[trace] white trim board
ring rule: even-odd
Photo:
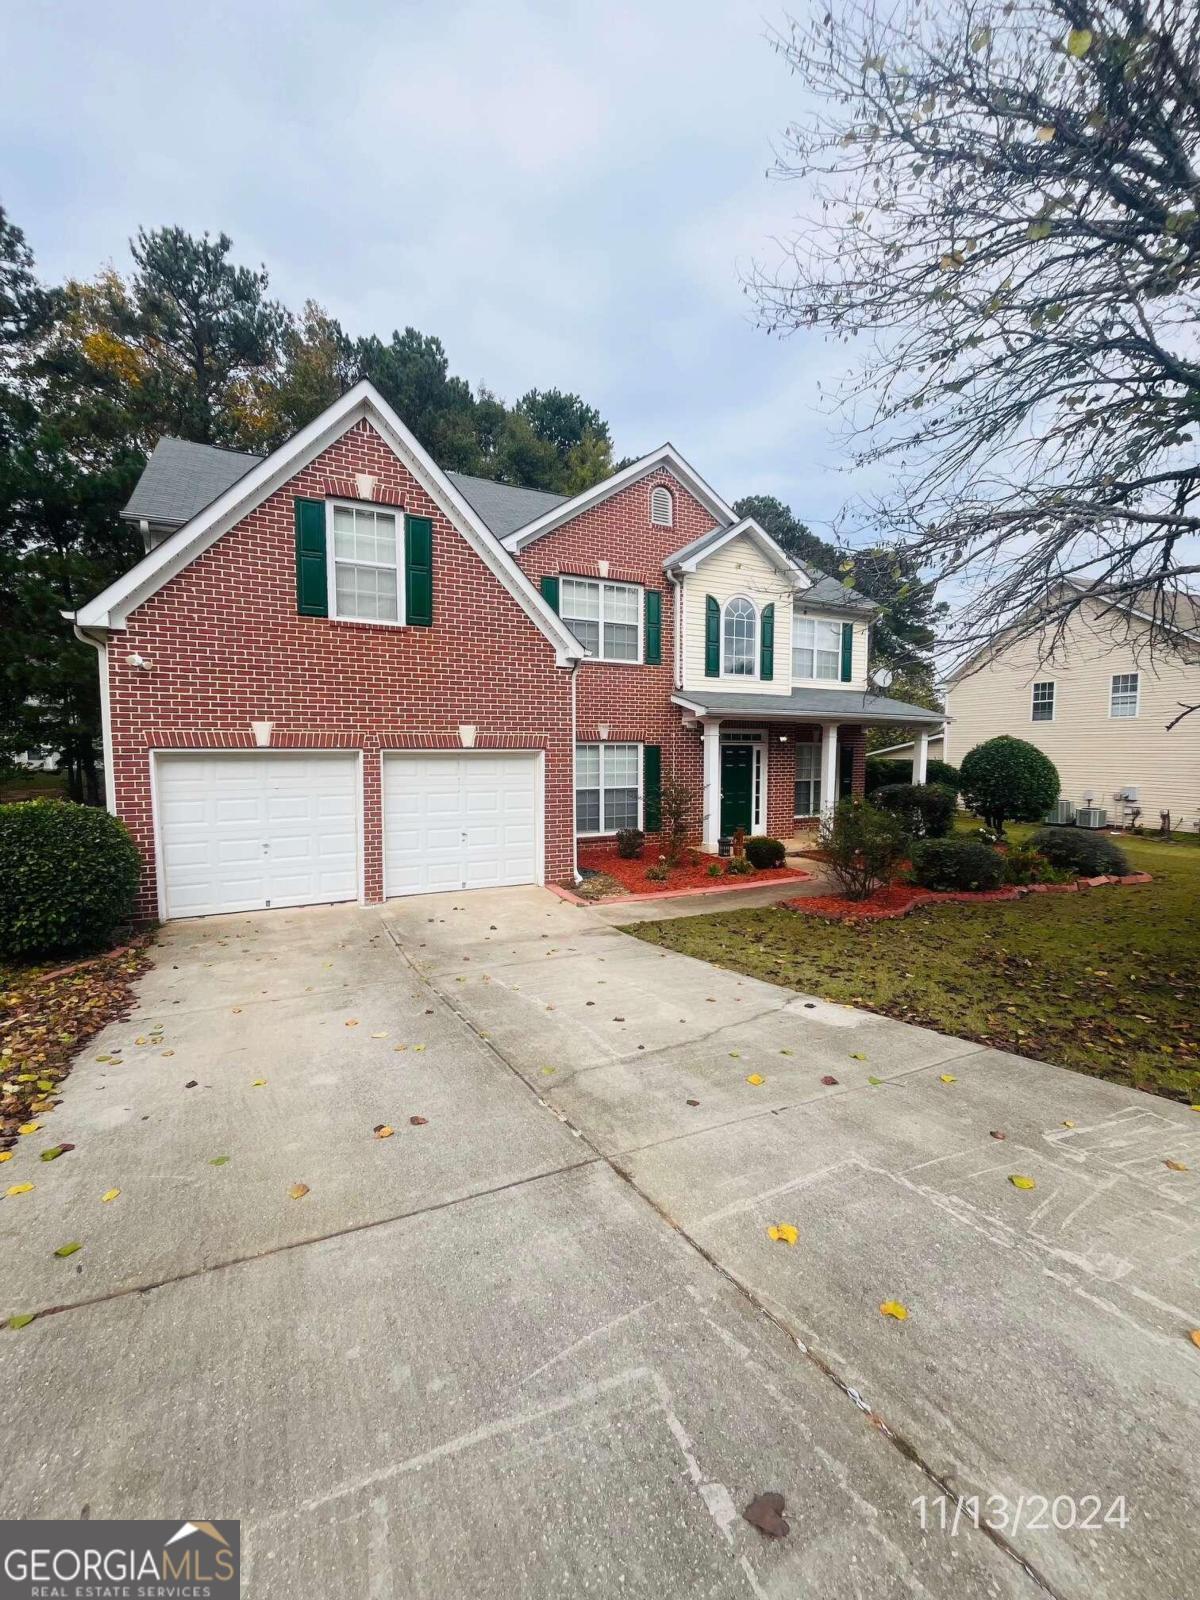
[[[752,518],[747,517],[729,527],[714,529],[666,558],[664,568],[669,572],[692,572],[736,538],[746,536],[772,564],[778,567],[798,591],[812,586],[813,580],[806,570],[783,550],[781,546]]]
[[[505,549],[515,552],[639,481],[658,468],[666,468],[720,524],[736,522],[736,514],[668,442],[619,472],[588,489],[507,536],[503,541]],[[647,526],[651,525],[647,506]]]
[[[130,613],[191,563],[252,510],[361,420],[370,421],[406,468],[428,492],[451,523],[555,649],[557,665],[566,665],[580,657],[578,643],[374,386],[363,379],[264,460],[69,619],[84,628],[113,629],[124,627]]]

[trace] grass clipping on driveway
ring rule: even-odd
[[[150,963],[143,942],[68,968],[31,967],[0,970],[0,1150],[12,1149],[20,1124],[52,1108],[75,1054],[111,1021],[125,1015],[131,1007],[134,982]]]
[[[625,930],[637,937],[758,978],[1187,1102],[1200,1104],[1200,850],[1195,842],[1121,841],[1135,870],[1154,873],[1152,885],[1100,889],[984,905],[949,904],[916,910],[902,920],[848,925],[773,907],[635,925]],[[1017,841],[1031,830],[1012,828]]]

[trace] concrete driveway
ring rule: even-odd
[[[108,1029],[71,1075],[62,1104],[3,1170],[36,1189],[0,1203],[4,1313],[62,1308],[0,1338],[8,1515],[241,1517],[247,1596],[504,1596],[1169,1596],[1194,1593],[1200,1505],[1192,1468],[1200,1407],[1196,1257],[1200,1119],[1185,1108],[728,974],[627,938],[602,915],[532,889],[177,924],[165,931],[136,1016]],[[737,1514],[760,1489],[785,1494],[792,1534],[770,1543]],[[981,1532],[944,1495],[980,1496]],[[65,1138],[78,1148],[45,1166],[37,1150]],[[799,1230],[794,1248],[766,1235],[779,1222]],[[906,1322],[879,1315],[883,1300],[904,1302]]]

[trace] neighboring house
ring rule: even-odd
[[[710,851],[734,828],[787,835],[862,784],[866,726],[939,728],[942,717],[868,692],[866,670],[872,605],[840,584],[799,567],[753,521],[741,520],[668,445],[571,500],[440,470],[371,384],[362,382],[266,459],[165,439],[155,450],[125,513],[144,533],[145,559],[74,616],[77,631],[99,649],[109,804],[129,825],[147,860],[141,911],[174,916],[573,879],[580,842],[608,846],[622,826],[657,831],[662,780],[676,774],[694,790],[695,834]]]
[[[1076,806],[1091,805],[1105,810],[1112,825],[1129,822],[1136,807],[1146,825],[1157,826],[1162,812],[1170,812],[1175,827],[1195,827],[1200,816],[1200,712],[1168,731],[1182,704],[1200,704],[1200,605],[1192,596],[1178,595],[1170,630],[1175,648],[1149,648],[1150,617],[1135,608],[1114,609],[1103,597],[1075,584],[1082,603],[1069,620],[1065,636],[1053,650],[1047,635],[1037,634],[980,652],[947,682],[947,716],[952,719],[951,759],[959,762],[974,745],[999,734],[1015,735],[1036,745],[1055,763],[1060,775],[1063,798]]]

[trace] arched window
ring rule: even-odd
[[[660,485],[652,489],[650,497],[650,519],[652,524],[668,527],[673,526],[673,498],[669,489]]]
[[[727,675],[752,677],[757,675],[757,612],[753,602],[743,596],[735,596],[726,603],[723,620],[723,673]]]

